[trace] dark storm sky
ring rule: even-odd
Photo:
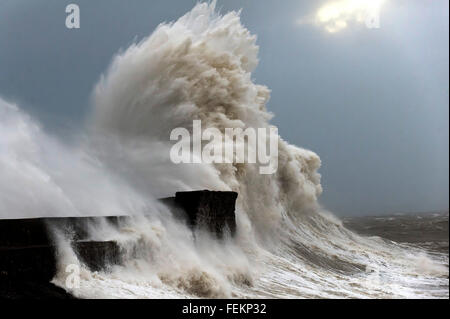
[[[379,29],[370,29],[361,24],[355,24],[337,33],[328,33],[322,27],[308,23],[298,24],[297,20],[313,15],[326,1],[281,1],[257,0],[231,1],[219,1],[222,12],[242,8],[242,21],[251,32],[258,35],[261,62],[254,74],[255,81],[272,88],[272,97],[267,108],[276,115],[272,122],[279,127],[280,134],[289,142],[315,151],[320,155],[323,164],[321,171],[324,191],[321,201],[325,207],[339,214],[363,214],[402,211],[448,210],[449,173],[448,122],[449,102],[448,60],[449,13],[448,0],[387,0],[381,11]],[[0,0],[0,97],[16,103],[39,119],[47,130],[59,132],[81,130],[89,105],[89,98],[93,87],[117,51],[146,36],[161,22],[174,20],[192,8],[196,1],[86,0],[63,1],[59,0]],[[71,2],[78,4],[81,10],[81,29],[71,30],[65,28],[65,6]]]

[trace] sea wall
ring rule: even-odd
[[[56,273],[57,250],[50,229],[57,229],[71,235],[73,248],[79,259],[87,265],[91,270],[98,271],[104,269],[106,265],[121,263],[120,247],[114,241],[90,241],[86,230],[88,224],[98,222],[102,218],[106,218],[111,224],[118,224],[131,217],[123,216],[111,216],[109,217],[80,217],[58,218],[4,219],[0,221],[0,298],[21,298],[25,297],[42,298],[62,298],[71,297],[61,289],[49,283]],[[171,210],[176,217],[184,219],[191,228],[205,228],[220,238],[226,233],[234,235],[236,229],[235,216],[235,204],[238,194],[233,192],[204,191],[177,192],[174,197],[161,199]]]
[[[177,192],[174,197],[165,198],[160,200],[172,208],[175,215],[181,218],[185,218],[191,227],[205,228],[214,234],[220,237],[227,232],[233,236],[236,230],[235,211],[235,205],[238,193],[230,191],[216,191],[200,190],[202,191]]]

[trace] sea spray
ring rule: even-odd
[[[193,120],[201,120],[205,128],[216,128],[226,135],[225,128],[269,128],[272,115],[266,109],[270,89],[253,82],[251,73],[258,64],[256,38],[241,24],[239,13],[217,14],[214,3],[201,3],[175,22],[162,24],[148,37],[116,55],[94,90],[92,115],[87,124],[86,139],[78,145],[66,145],[42,131],[34,121],[10,103],[0,100],[0,150],[1,217],[112,215],[130,215],[132,219],[120,225],[110,225],[106,221],[87,228],[91,240],[114,240],[120,245],[124,261],[101,272],[81,271],[80,288],[68,288],[62,273],[74,256],[64,232],[54,238],[62,253],[55,282],[79,297],[149,297],[302,297],[360,297],[435,297],[435,287],[446,286],[447,292],[439,292],[441,297],[448,296],[448,268],[428,266],[445,262],[430,259],[421,250],[381,239],[360,236],[346,229],[338,219],[320,207],[318,197],[322,191],[319,174],[320,160],[316,154],[289,144],[278,136],[278,168],[275,174],[264,175],[251,163],[176,164],[170,161],[170,132],[178,126],[192,130]],[[198,189],[231,190],[239,193],[236,211],[237,231],[235,238],[218,239],[201,230],[192,231],[181,221],[174,219],[169,209],[153,199],[170,195],[177,191]]]

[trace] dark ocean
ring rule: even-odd
[[[350,229],[362,235],[371,236],[378,236],[382,238],[400,243],[404,243],[427,250],[431,254],[437,253],[449,255],[449,212],[435,213],[397,214],[381,216],[348,217],[343,219],[344,225]]]

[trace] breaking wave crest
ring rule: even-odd
[[[114,240],[119,243],[124,260],[123,265],[112,265],[104,272],[92,272],[78,260],[65,233],[54,228],[54,235],[59,251],[59,271],[53,282],[64,287],[66,265],[76,263],[82,267],[81,287],[70,291],[78,297],[305,297],[448,297],[448,256],[429,257],[421,250],[381,239],[360,236],[346,229],[338,219],[319,206],[318,198],[322,190],[319,176],[320,159],[315,153],[289,144],[279,136],[278,171],[271,175],[260,175],[257,164],[173,164],[170,160],[170,131],[178,126],[192,129],[192,120],[201,119],[203,128],[214,127],[224,132],[225,128],[269,128],[272,115],[265,109],[270,93],[267,87],[253,83],[251,73],[258,63],[258,48],[255,37],[241,24],[238,12],[231,12],[224,15],[217,13],[213,4],[200,3],[175,22],[162,24],[147,38],[119,53],[93,92],[93,108],[86,135],[78,145],[66,145],[46,134],[15,106],[0,100],[0,177],[0,217],[8,217],[9,212],[14,212],[14,217],[46,216],[129,215],[134,218],[115,227],[106,220],[90,225],[88,230],[92,240]],[[236,210],[237,232],[235,238],[216,239],[200,229],[193,233],[180,221],[173,219],[169,209],[153,199],[172,195],[177,191],[198,189],[231,190],[239,193]],[[237,146],[251,148],[246,143]]]

